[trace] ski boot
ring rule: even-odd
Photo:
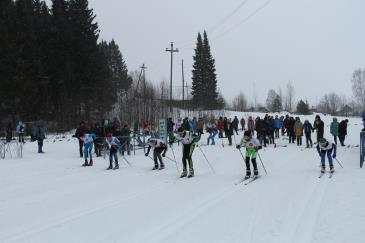
[[[163,163],[161,163],[160,166],[159,170],[163,170],[165,167]]]
[[[189,172],[188,178],[194,177],[194,170],[195,169],[191,168],[190,167]]]
[[[88,161],[86,159],[83,165],[82,163],[83,168],[84,167],[88,166]]]
[[[321,169],[321,173],[325,173],[325,166],[322,166]]]
[[[119,164],[116,164],[114,168],[112,169],[115,170],[119,169]]]
[[[156,165],[151,169],[154,170],[158,170],[158,164],[154,164]]]
[[[254,177],[258,177],[258,174],[259,176],[258,170],[254,170]]]
[[[187,175],[187,173],[186,169],[183,169],[183,170],[181,174],[180,178],[186,177]]]
[[[331,167],[330,165],[330,173],[334,173],[335,172],[333,164]]]
[[[246,175],[244,179],[249,179],[251,175],[251,171],[249,170],[247,170],[246,173]]]
[[[110,166],[106,169],[109,170],[113,169],[113,167],[111,163]]]
[[[87,165],[89,166],[93,166],[93,160],[90,160],[89,164]]]

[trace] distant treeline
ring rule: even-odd
[[[60,126],[66,127],[80,120],[88,120],[92,118],[102,118],[106,111],[110,111],[117,100],[117,96],[132,85],[132,78],[128,76],[128,70],[117,45],[114,41],[108,42],[98,42],[99,36],[99,29],[93,11],[89,8],[87,0],[53,0],[50,8],[44,1],[36,0],[1,0],[0,6],[0,120],[8,119],[13,120],[34,121],[39,119],[57,121]]]

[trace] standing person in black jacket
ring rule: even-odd
[[[223,129],[225,134],[225,138],[227,138],[228,128],[228,122],[227,117],[224,117],[223,122]]]
[[[313,129],[316,130],[317,134],[317,143],[319,143],[319,140],[324,137],[324,122],[321,120],[319,115],[316,115],[314,123]]]
[[[45,138],[45,132],[44,125],[43,121],[38,121],[37,127],[35,131],[35,136],[38,143],[38,153],[44,153],[43,150],[43,141]]]
[[[122,155],[124,156],[124,152],[127,151],[127,154],[130,155],[130,137],[131,131],[128,126],[129,125],[125,124],[122,129],[121,132],[121,136],[122,140],[120,140],[121,142],[122,148],[121,146],[122,151]]]
[[[79,147],[80,157],[83,158],[83,151],[84,143],[82,139],[80,138],[83,138],[85,133],[89,132],[88,131],[88,129],[87,129],[84,121],[83,121],[79,123],[81,124],[80,125],[78,129],[77,127],[74,137],[78,138],[79,143]]]
[[[242,117],[240,121],[241,126],[243,133],[245,130],[245,119]]]
[[[287,132],[287,133],[289,137],[289,143],[293,143],[294,145],[296,138],[294,128],[295,123],[295,119],[292,117],[290,117],[288,121]]]
[[[6,128],[6,142],[9,142],[7,143],[11,142],[13,135],[13,130],[11,122],[9,122],[7,127]]]
[[[267,130],[267,134],[269,139],[269,144],[275,144],[275,139],[274,139],[275,137],[274,132],[275,134],[274,120],[272,116],[269,116],[266,121]]]
[[[285,134],[286,132],[287,136],[290,136],[288,129],[289,123],[289,115],[286,115],[284,121],[283,119],[282,130],[282,136],[286,135]]]
[[[103,145],[105,140],[105,136],[103,127],[98,123],[95,126],[93,133],[95,134],[96,138],[94,141],[95,151],[96,156],[99,157],[101,156],[101,153]]]
[[[228,139],[229,143],[229,146],[232,146],[232,136],[234,133],[234,128],[230,117],[227,121],[227,126],[226,135]]]
[[[348,119],[346,119],[342,121],[339,124],[338,132],[339,132],[338,134],[341,145],[341,146],[345,146],[344,142],[345,140],[346,134],[347,136],[347,131]]]
[[[173,144],[174,134],[174,128],[175,124],[172,120],[172,118],[168,118],[167,123],[167,133],[169,140],[169,144],[171,148]]]
[[[236,133],[237,136],[238,134],[238,129],[239,121],[236,115],[235,118],[234,118],[232,123],[234,130]]]

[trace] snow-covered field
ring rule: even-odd
[[[344,170],[335,164],[336,174],[330,179],[326,176],[319,179],[319,157],[315,149],[307,149],[293,145],[275,148],[269,147],[259,152],[268,172],[266,176],[259,162],[260,173],[264,176],[249,185],[234,185],[245,173],[241,155],[235,147],[221,146],[221,140],[214,146],[201,146],[217,172],[212,173],[200,151],[196,149],[193,156],[196,177],[189,179],[178,179],[178,174],[174,163],[165,159],[166,169],[162,171],[151,171],[153,163],[139,151],[136,156],[127,157],[134,167],[130,167],[120,159],[121,168],[116,171],[106,171],[109,162],[103,158],[94,158],[94,167],[82,168],[83,160],[78,157],[78,142],[74,139],[53,142],[49,140],[44,145],[45,154],[37,154],[37,143],[25,143],[23,159],[0,160],[0,242],[161,242],[200,242],[309,243],[313,242],[324,243],[364,242],[365,230],[365,170],[359,168],[359,147],[340,148],[337,156],[344,166]],[[361,128],[361,118],[350,118],[346,144],[359,145],[359,134]],[[326,125],[325,134],[329,133],[329,124],[333,117],[327,116],[324,119]],[[174,150],[180,166],[181,151],[175,145]],[[287,140],[279,139],[277,144],[288,144]],[[306,116],[309,120],[313,122],[315,116]],[[170,150],[166,155],[173,157]],[[232,117],[235,113],[225,113]],[[202,143],[206,143],[206,139],[202,138]],[[236,136],[237,143],[241,138]]]

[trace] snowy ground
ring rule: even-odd
[[[105,171],[108,162],[102,158],[95,159],[95,167],[81,168],[82,161],[78,156],[78,144],[76,140],[49,141],[44,144],[45,154],[36,154],[36,143],[26,143],[24,151],[24,158],[20,160],[8,160],[0,161],[0,242],[184,242],[253,242],[258,243],[317,242],[324,243],[363,242],[365,231],[365,197],[364,192],[365,180],[364,169],[359,169],[359,147],[339,148],[338,156],[345,168],[341,168],[336,164],[336,174],[330,179],[326,176],[319,179],[319,157],[314,149],[306,149],[292,145],[276,148],[271,147],[259,151],[269,173],[266,176],[260,166],[260,172],[263,176],[255,182],[248,185],[234,185],[244,174],[243,162],[239,152],[233,147],[217,145],[201,147],[216,170],[214,175],[207,165],[200,151],[196,150],[193,157],[196,177],[191,179],[177,179],[178,174],[174,163],[166,160],[166,170],[156,172],[151,170],[153,161],[143,156],[141,151],[135,156],[128,157],[134,167],[129,167],[120,159],[121,168],[117,171]],[[350,119],[348,144],[354,145],[359,144],[360,118]],[[181,150],[175,146],[175,153],[180,163]],[[277,144],[287,144],[287,140],[279,139]],[[327,126],[332,117],[324,117]],[[314,116],[308,116],[309,120],[313,123]],[[168,156],[173,157],[170,150]]]

